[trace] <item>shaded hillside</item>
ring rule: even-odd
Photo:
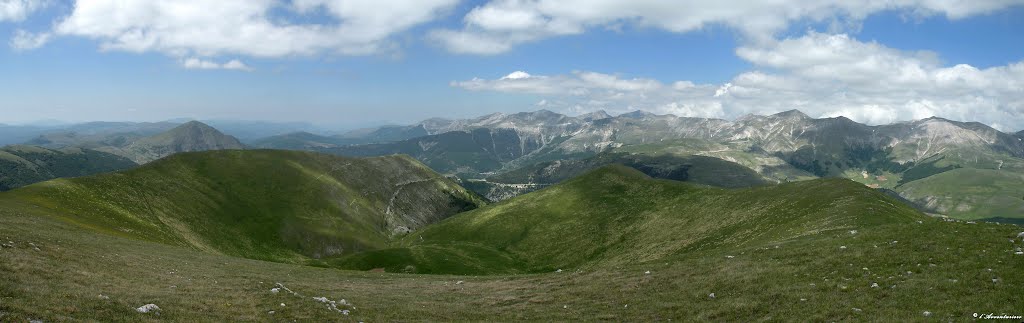
[[[408,157],[394,156],[362,159],[337,157],[306,152],[234,150],[179,154],[126,172],[45,182],[0,195],[2,202],[38,206],[67,221],[98,232],[193,248],[210,252],[274,261],[303,262],[310,258],[325,258],[385,247],[392,236],[420,228],[459,212],[477,207],[481,202],[477,197]]]
[[[652,177],[726,188],[737,188],[771,184],[756,172],[741,165],[716,158],[692,155],[688,156],[633,154],[617,152],[606,152],[584,159],[569,159],[540,163],[488,177],[486,180],[469,180],[463,185],[493,200],[501,200],[526,193],[567,180],[603,166],[613,164],[621,164],[638,170]]]
[[[664,155],[658,156],[638,154],[616,153],[601,153],[593,157],[577,160],[563,160],[541,163],[490,177],[489,181],[504,183],[531,183],[552,184],[564,181],[609,164],[621,164],[638,170],[651,177],[681,181],[726,188],[748,187],[769,184],[760,175],[746,167],[716,158],[701,156],[680,156]]]
[[[111,154],[88,149],[66,148],[57,150],[31,146],[18,145],[0,148],[0,192],[31,184],[60,177],[75,177],[126,169],[137,166],[134,162],[125,158]]]
[[[407,237],[403,242],[406,247],[356,254],[345,259],[344,266],[360,269],[383,267],[396,271],[411,266],[423,272],[474,273],[543,272],[564,268],[603,266],[612,267],[633,263],[657,261],[690,253],[759,246],[826,232],[871,227],[880,225],[912,223],[927,218],[910,207],[881,193],[845,179],[826,179],[734,190],[704,188],[681,182],[651,179],[638,170],[613,164],[558,185],[453,217]],[[462,259],[454,264],[437,260],[454,258]]]
[[[1024,173],[1015,171],[959,168],[933,175],[898,186],[896,190],[904,197],[920,205],[931,212],[938,213],[964,219],[1000,218],[1024,218]]]

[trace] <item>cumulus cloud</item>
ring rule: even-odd
[[[767,114],[796,108],[816,117],[845,116],[861,122],[877,124],[935,116],[997,124],[1012,130],[1024,127],[1024,61],[982,69],[965,64],[943,65],[935,53],[896,50],[874,42],[863,42],[844,34],[829,34],[810,32],[802,36],[764,44],[740,47],[735,51],[739,57],[752,63],[756,69],[738,74],[725,84],[695,84],[686,80],[667,83],[652,79],[630,78],[593,72],[576,71],[566,75],[530,75],[524,72],[516,72],[505,77],[489,80],[477,78],[450,84],[468,90],[534,94],[545,98],[551,108],[575,112],[588,112],[600,109],[623,112],[639,108],[659,113],[671,113],[684,116],[719,117],[733,118],[748,113]]]
[[[42,9],[49,5],[49,1],[45,0],[0,0],[0,22],[9,21],[21,21],[27,18],[32,13]]]
[[[619,29],[624,25],[660,29],[672,32],[689,32],[717,25],[725,26],[736,30],[751,42],[771,41],[774,34],[785,29],[791,22],[800,20],[832,23],[835,27],[855,26],[869,14],[886,10],[901,10],[915,16],[943,15],[951,20],[986,13],[1024,2],[1020,0],[991,1],[945,0],[878,0],[856,1],[834,0],[801,0],[789,1],[757,0],[743,1],[741,6],[729,1],[704,0],[692,1],[662,0],[536,0],[532,1],[514,0],[494,0],[470,10],[463,18],[464,27],[457,29],[439,29],[432,32],[430,37],[444,44],[447,49],[456,53],[479,54],[495,54],[505,52],[520,44],[552,37],[580,34],[592,28]]]
[[[25,31],[26,30],[17,30],[10,41],[11,48],[20,51],[35,49],[45,45],[50,40],[51,36],[49,33],[43,33],[37,34]]]
[[[355,55],[378,53],[394,48],[392,36],[419,24],[434,20],[456,4],[457,0],[222,0],[216,1],[196,0],[156,1],[148,0],[78,0],[70,14],[56,22],[53,33],[59,36],[79,36],[98,40],[102,49],[133,52],[158,52],[180,57],[196,56],[241,55],[261,57],[276,57],[325,53]],[[329,17],[334,21],[323,23],[303,22],[302,16],[319,15]]]
[[[242,62],[236,59],[223,63],[218,63],[211,61],[198,58],[189,58],[182,61],[182,67],[189,69],[202,69],[206,70],[219,69],[231,70],[248,71],[252,71],[253,69]]]

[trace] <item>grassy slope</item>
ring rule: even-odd
[[[422,226],[481,203],[478,198],[408,157],[398,156],[358,159],[303,152],[275,151],[213,151],[180,154],[128,171],[97,176],[44,182],[0,195],[0,204],[17,208],[38,207],[59,218],[97,232],[193,248],[205,251],[265,260],[299,262],[385,247],[396,228]]]
[[[402,248],[371,252],[350,256],[361,261],[348,261],[358,269],[381,267],[394,271],[410,266],[435,268],[448,273],[475,273],[461,268],[443,268],[422,262],[431,258],[415,256],[427,248],[438,254],[445,248],[450,258],[470,258],[469,266],[478,269],[476,273],[542,272],[563,268],[610,266],[651,261],[704,250],[724,250],[774,243],[824,231],[896,223],[906,223],[923,218],[920,213],[878,192],[844,179],[828,179],[790,183],[776,186],[731,190],[701,187],[675,181],[655,180],[631,168],[613,165],[549,188],[456,216],[406,237]],[[465,257],[466,254],[485,254],[486,258]]]
[[[1024,284],[1024,257],[1010,253],[1022,243],[1006,241],[1024,229],[1009,225],[950,223],[926,218],[918,222],[877,225],[862,224],[773,243],[698,251],[657,261],[541,274],[474,277],[364,273],[266,262],[223,256],[155,243],[98,234],[55,219],[47,209],[17,208],[5,204],[0,209],[0,241],[14,245],[0,252],[0,321],[59,321],[68,319],[128,322],[160,320],[193,321],[278,320],[282,321],[501,320],[577,321],[582,320],[647,321],[659,320],[688,321],[893,321],[924,320],[923,311],[933,312],[929,320],[971,320],[971,313],[1019,313],[1024,300],[1019,288]],[[356,306],[348,316],[331,311],[311,297],[344,298]],[[159,316],[135,313],[134,308],[153,302],[163,308]],[[271,292],[274,283],[282,283],[303,296]]]
[[[1024,218],[1024,175],[1014,171],[961,168],[948,171],[910,182],[896,188],[903,196],[939,213],[962,219],[974,219],[995,217],[1016,218]]]

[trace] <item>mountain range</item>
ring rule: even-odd
[[[640,111],[614,116],[601,112],[574,117],[542,110],[511,114],[493,114],[471,119],[431,119],[404,127],[388,126],[386,132],[405,134],[388,138],[395,141],[352,145],[312,140],[300,149],[350,156],[411,155],[437,171],[468,180],[478,180],[558,161],[565,162],[590,158],[604,152],[622,152],[634,154],[714,157],[739,164],[755,171],[768,181],[777,183],[823,177],[845,177],[873,187],[893,190],[931,212],[963,218],[1024,217],[1024,183],[1015,175],[1024,171],[1024,140],[1021,133],[1008,134],[977,122],[959,122],[936,117],[876,126],[861,124],[844,117],[815,119],[795,110],[765,116],[749,115],[733,120],[657,115]],[[962,186],[932,187],[949,181],[933,180],[910,185],[914,181],[961,168],[986,170],[986,178],[1009,184],[994,186],[985,181],[966,183]],[[472,186],[492,198],[505,198],[528,190],[500,190],[496,193],[493,186]],[[503,183],[527,187],[550,184],[526,180],[521,183]],[[369,141],[386,141],[373,136],[359,137],[358,133],[348,136]],[[269,144],[266,148],[296,148]],[[428,135],[415,137],[423,130]],[[999,205],[988,209],[983,205]]]
[[[875,188],[891,190],[928,212],[965,219],[1024,218],[1024,184],[1017,175],[1024,171],[1024,132],[1004,133],[980,123],[952,121],[936,117],[878,126],[864,125],[843,117],[815,119],[795,110],[765,116],[749,115],[733,120],[657,115],[641,111],[612,116],[602,111],[573,117],[545,110],[508,114],[497,113],[470,119],[428,119],[415,124],[360,129],[336,135],[322,135],[302,131],[249,140],[247,145],[202,123],[94,123],[76,126],[78,130],[49,133],[27,143],[54,149],[69,147],[111,153],[143,164],[178,152],[220,149],[264,148],[314,151],[344,156],[385,156],[395,154],[408,155],[494,201],[532,191],[610,163],[625,163],[640,169],[692,167],[695,156],[703,156],[699,167],[687,171],[689,179],[712,178],[700,174],[748,174],[740,168],[752,170],[759,178],[742,182],[751,185],[797,181],[823,177],[844,177]],[[973,181],[956,180],[967,173],[980,179]],[[540,170],[561,175],[536,176]],[[651,176],[662,177],[669,173],[648,172]],[[722,184],[706,180],[698,181],[710,185]],[[726,162],[705,162],[712,157]]]

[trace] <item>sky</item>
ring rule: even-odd
[[[747,114],[767,114],[798,108],[812,117],[844,116],[867,124],[882,124],[938,116],[954,120],[983,122],[1004,131],[1024,130],[1024,0],[875,0],[853,1],[819,0],[771,1],[671,0],[157,0],[0,0],[0,123],[111,121],[156,121],[181,118],[307,122],[331,128],[410,123],[432,117],[460,118],[543,109],[573,115],[601,110],[614,114],[638,110],[682,116],[732,119]]]

